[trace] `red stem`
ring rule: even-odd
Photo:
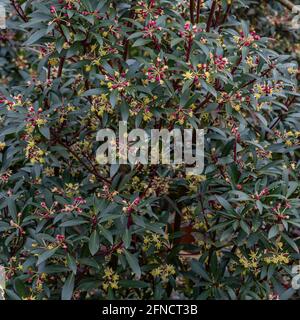
[[[195,5],[194,0],[190,0],[190,20],[193,25],[194,23],[194,15]]]
[[[23,10],[19,4],[16,4],[15,0],[11,0],[11,3],[12,5],[15,9],[18,14],[24,22],[28,22],[28,19]]]
[[[236,164],[237,160],[237,140],[235,137],[234,148],[234,161]]]
[[[202,2],[202,0],[198,0],[197,3],[197,8],[196,19],[196,23],[198,24],[200,20],[200,9]]]
[[[211,31],[210,30],[210,29],[212,22],[216,7],[216,1],[214,0],[211,7],[209,17],[207,22],[206,31],[207,32]]]
[[[193,39],[190,35],[188,42],[188,44],[186,54],[186,62],[188,62],[190,57],[191,50]]]

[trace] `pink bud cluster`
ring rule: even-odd
[[[50,12],[51,14],[55,14],[56,12],[56,7],[52,5],[51,7],[50,5]]]
[[[56,240],[59,246],[60,246],[64,249],[67,249],[67,244],[65,242],[65,236],[61,234],[57,234],[59,235],[56,235]]]
[[[138,197],[130,204],[129,205],[129,206],[123,208],[123,211],[127,213],[128,214],[132,213],[135,209],[140,203],[142,199],[139,197]]]
[[[254,31],[252,31],[249,33],[251,34],[246,37],[244,33],[245,32],[240,32],[240,37],[238,39],[238,43],[242,46],[244,46],[249,47],[253,42],[258,41],[262,38]]]
[[[240,142],[240,138],[241,138],[240,134],[238,130],[239,128],[234,126],[231,130],[231,133],[234,134],[235,137],[237,142]]]
[[[148,4],[143,1],[139,1],[137,4],[137,8],[138,7],[135,11],[136,14],[144,19],[146,19],[150,14],[156,18],[157,18],[163,14],[163,9],[159,7],[157,9],[155,6],[155,0],[150,0],[150,3]]]
[[[74,5],[73,5],[72,1],[68,0],[59,0],[59,2],[58,0],[59,4],[65,4],[64,7],[65,9],[70,10],[74,9]],[[79,4],[80,4],[80,0],[75,1]]]
[[[269,194],[269,190],[266,186],[265,188],[263,188],[261,192],[258,194],[257,192],[254,197],[255,197],[256,200],[260,200],[263,196],[265,196]]]
[[[59,3],[62,4],[66,3],[65,4],[62,9],[69,10],[76,10],[76,8],[74,4],[69,1],[60,0]],[[99,10],[92,11],[88,11],[84,10],[85,11],[80,11],[79,13],[85,16],[92,15],[96,16],[99,20],[100,19],[99,12]],[[53,15],[57,15],[57,8],[53,5],[51,5],[50,8],[50,13]],[[68,14],[66,13],[62,14],[66,17],[68,17]],[[78,4],[80,4],[80,1],[78,1]]]
[[[214,58],[214,63],[219,71],[223,71],[226,67],[228,64],[228,59],[223,57],[222,55],[216,55]]]
[[[143,38],[150,38],[152,39],[156,36],[154,35],[156,31],[161,31],[162,29],[161,27],[157,26],[157,25],[156,21],[152,21],[152,20],[148,22],[148,23],[144,28],[144,33]]]
[[[163,61],[159,58],[157,58],[156,64],[149,67],[146,73],[146,75],[149,81],[152,82],[159,82],[163,81],[166,77],[166,73],[165,73],[168,68],[168,66],[162,62]]]
[[[202,28],[198,28],[196,25],[192,25],[190,21],[186,22],[184,26],[184,30],[180,31],[179,32],[180,37],[185,38],[194,38],[196,34],[202,32],[203,30]]]
[[[276,204],[276,206],[272,208],[272,210],[277,216],[277,220],[280,221],[285,219],[289,219],[290,216],[284,213],[285,211],[286,210],[291,208],[291,205],[287,202],[283,207],[281,203]]]
[[[79,207],[87,202],[81,197],[76,197],[71,205],[67,204],[66,204],[62,210],[62,212],[68,213],[75,212],[79,214],[82,213],[83,210],[81,209],[83,208]]]

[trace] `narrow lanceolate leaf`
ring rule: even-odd
[[[271,239],[275,237],[279,232],[279,230],[278,225],[275,225],[271,227],[268,233],[268,238]]]
[[[89,249],[92,255],[95,255],[99,248],[100,244],[99,235],[97,231],[98,230],[94,230],[91,235],[90,237],[89,244]]]
[[[71,300],[73,293],[75,280],[75,276],[72,272],[65,281],[65,282],[62,289],[61,298],[63,300]]]
[[[54,255],[58,248],[56,248],[46,251],[40,255],[39,255],[38,259],[37,264],[38,265],[50,258]]]
[[[77,272],[77,267],[76,260],[69,254],[67,254],[67,262],[68,266],[72,271],[75,275]]]
[[[282,234],[283,239],[286,241],[289,246],[295,250],[295,252],[299,253],[299,248],[294,240],[290,238],[287,234]]]
[[[136,257],[127,250],[124,250],[125,256],[128,263],[130,267],[137,277],[138,278],[142,277],[141,276],[141,271],[138,260]]]
[[[46,34],[46,30],[44,29],[40,30],[39,30],[33,33],[30,37],[25,43],[25,45],[31,45],[38,41],[40,39]]]

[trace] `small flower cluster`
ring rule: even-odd
[[[44,164],[46,160],[45,159],[45,151],[41,149],[41,148],[37,146],[35,140],[26,136],[27,145],[25,151],[25,157],[30,160],[30,163],[33,164],[37,163],[42,164]]]
[[[188,71],[183,74],[183,78],[185,81],[189,80],[193,80],[194,84],[199,88],[201,85],[200,80],[202,79],[208,82],[208,83],[212,83],[213,81],[213,77],[212,73],[211,66],[210,64],[204,64],[198,64],[195,69],[192,69]]]
[[[81,197],[76,197],[71,205],[69,204],[65,204],[64,208],[61,211],[65,213],[70,213],[75,212],[79,214],[82,213],[83,210],[82,210],[81,206],[87,202]]]
[[[152,180],[149,187],[146,192],[146,196],[149,196],[154,194],[159,195],[168,194],[169,190],[169,185],[171,181],[172,180],[168,177],[163,177],[155,176]]]
[[[218,71],[224,71],[228,65],[228,59],[224,57],[221,55],[215,55],[214,58],[214,64],[216,67]]]
[[[260,60],[259,56],[254,57],[251,55],[252,56],[247,56],[246,59],[246,63],[250,68],[254,68],[258,66]]]
[[[120,73],[116,71],[113,76],[111,75],[105,75],[106,86],[107,86],[110,91],[115,90],[119,90],[117,91],[122,92],[126,90],[126,89],[130,84],[130,83],[126,78],[126,72],[124,72]]]
[[[37,112],[35,111],[34,107],[31,106],[28,108],[28,112],[26,120],[26,130],[25,128],[26,133],[31,134],[32,134],[36,127],[40,128],[40,127],[44,126],[47,122],[47,121],[41,114],[43,110],[41,109],[43,108],[39,108]]]
[[[144,251],[148,251],[150,248],[150,247],[154,246],[155,248],[155,249],[159,250],[162,248],[164,239],[160,235],[153,233],[148,232],[148,234],[144,236],[143,243],[143,249]]]
[[[68,248],[66,243],[65,240],[65,236],[61,234],[57,234],[55,240],[56,238],[56,242],[58,246],[64,249],[67,249]]]
[[[283,143],[288,147],[296,146],[300,145],[300,131],[287,131],[281,132],[277,130],[273,133],[275,133],[275,136],[279,138],[278,140],[278,144],[279,143],[285,142]]]
[[[265,189],[264,187],[260,193],[255,193],[255,195],[252,195],[252,199],[253,198],[257,200],[259,200],[265,196],[269,195],[270,192],[268,188],[266,186]]]
[[[150,99],[149,97],[145,97],[140,100],[134,99],[129,99],[130,109],[129,111],[131,117],[132,116],[134,117],[139,114],[142,114],[143,118],[144,121],[147,122],[153,119],[153,114],[150,109],[153,108],[153,102],[154,104],[156,99],[157,101],[157,96],[154,96]],[[150,107],[151,104],[151,108]]]
[[[164,14],[164,13],[163,9],[161,7],[157,7],[156,5],[156,1],[154,0],[150,0],[149,3],[148,3],[144,1],[138,1],[137,5],[136,6],[135,12],[137,16],[139,21],[143,22],[148,16],[152,16],[155,19],[160,18],[158,17]]]
[[[124,203],[125,205],[122,209],[124,213],[129,214],[133,212],[133,211],[137,209],[137,207],[140,203],[142,199],[139,197],[137,197],[133,202],[128,204],[124,199]]]
[[[261,256],[257,251],[251,251],[249,255],[249,257],[246,257],[241,254],[241,252],[238,252],[237,255],[239,258],[239,262],[243,267],[245,269],[248,271],[252,271],[255,273],[257,273]]]
[[[59,0],[58,2],[59,4],[63,4],[64,5],[64,9],[69,10],[73,10],[73,9],[75,10],[76,9],[75,5],[79,4],[82,2],[79,0]]]
[[[91,112],[95,113],[97,116],[101,117],[105,114],[104,113],[112,114],[113,113],[113,109],[110,102],[109,103],[108,95],[106,94],[102,94],[99,96],[93,96],[92,99]]]
[[[206,181],[206,176],[204,175],[188,175],[187,178],[188,187],[191,193],[192,192],[196,192],[198,189],[201,183],[202,182]]]
[[[291,217],[287,214],[286,215],[286,211],[291,208],[291,206],[287,201],[283,206],[283,204],[279,202],[272,208],[272,212],[275,213],[277,222],[281,222],[283,220],[287,220]]]
[[[197,27],[197,25],[191,25],[193,24],[189,21],[187,21],[184,25],[184,30],[179,31],[179,33],[180,37],[185,38],[189,40],[195,38],[196,34],[203,31],[202,29]]]
[[[279,93],[282,89],[282,82],[276,82],[274,81],[271,83],[255,84],[252,89],[251,92],[257,100],[265,96],[272,96],[272,94],[277,93]]]
[[[275,249],[273,250],[268,250],[266,251],[266,255],[263,259],[263,260],[266,264],[283,265],[288,265],[290,261],[290,258],[288,253],[283,251],[283,244],[281,241],[277,240],[275,244]]]
[[[168,66],[158,57],[156,60],[156,63],[151,65],[147,70],[146,72],[147,80],[152,83],[159,82],[157,83],[163,84],[166,77],[166,71],[168,70]]]
[[[157,40],[155,36],[155,34],[157,31],[161,31],[163,29],[159,26],[157,26],[157,22],[155,21],[150,20],[144,28],[143,33],[143,38],[149,38],[155,41]]]
[[[104,280],[102,284],[102,288],[106,291],[110,288],[113,289],[117,289],[119,288],[119,284],[118,284],[120,276],[114,272],[112,268],[107,267],[104,271],[104,275],[103,278]]]
[[[29,68],[29,64],[27,59],[23,53],[21,52],[19,52],[16,58],[13,59],[13,61],[18,69],[23,70],[27,69]]]
[[[12,174],[12,171],[11,170],[7,170],[4,172],[0,173],[0,182],[4,184],[8,182],[9,179]]]
[[[154,277],[158,277],[162,279],[163,282],[169,281],[167,280],[172,276],[176,274],[176,271],[174,266],[169,264],[167,264],[156,268],[151,271],[151,275]]]
[[[193,117],[193,111],[195,108],[195,104],[191,105],[189,109],[185,109],[179,106],[177,109],[168,116],[168,120],[171,122],[173,122],[181,125],[186,124],[187,126],[189,125],[188,120],[189,118]]]
[[[238,44],[241,47],[248,47],[252,45],[252,43],[255,48],[256,46],[255,42],[260,40],[261,38],[255,31],[251,31],[249,35],[247,36],[243,33],[245,32],[240,32],[240,35],[238,36],[234,36],[234,42]]]
[[[33,107],[34,106],[29,106],[26,121],[25,131],[25,135],[23,135],[23,139],[27,144],[25,151],[25,157],[30,160],[30,163],[33,164],[37,163],[44,164],[45,162],[45,157],[46,152],[41,147],[37,145],[40,138],[34,134],[36,128],[40,128],[44,126],[48,121],[41,115],[43,109],[39,108],[37,113]]]
[[[0,104],[4,104],[7,108],[7,110],[12,111],[14,111],[16,107],[20,107],[24,105],[23,99],[22,95],[18,94],[20,95],[12,96],[10,100],[7,99],[3,97],[0,97]]]
[[[99,193],[99,196],[108,200],[109,201],[114,201],[115,196],[117,196],[119,192],[115,190],[113,191],[111,191],[108,185],[104,185],[103,187],[103,191]]]
[[[53,203],[50,208],[47,205],[44,201],[40,203],[40,205],[42,209],[37,209],[35,213],[37,215],[41,217],[41,218],[48,219],[52,217],[57,211],[58,203],[57,201],[53,202]]]
[[[147,187],[147,183],[144,180],[137,176],[134,176],[132,179],[131,185],[130,187],[135,191],[141,192],[140,191],[145,189]]]
[[[270,256],[264,258],[264,262],[268,264],[273,264],[278,266],[279,265],[288,265],[290,260],[289,257],[288,253],[281,253],[277,254],[273,254],[272,256]]]
[[[290,261],[289,254],[283,251],[283,243],[277,239],[275,243],[274,249],[266,249],[262,252],[257,251],[259,250],[253,251],[251,250],[247,257],[242,254],[241,251],[238,251],[239,262],[241,266],[245,269],[245,272],[250,271],[257,275],[260,271],[264,264],[268,265],[273,264],[278,267],[281,265],[288,265]]]

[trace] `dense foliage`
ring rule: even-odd
[[[288,299],[298,294],[291,286],[292,268],[299,260],[300,211],[299,188],[300,148],[300,97],[297,86],[299,50],[297,30],[291,29],[285,19],[283,31],[273,17],[288,17],[292,14],[276,1],[263,2],[231,0],[208,1],[154,0],[135,1],[79,0],[6,1],[9,14],[7,29],[0,31],[0,64],[1,68],[0,101],[0,264],[5,266],[7,277],[6,299],[104,299],[111,298],[162,299]],[[119,120],[128,120],[129,128],[205,128],[205,170],[201,176],[186,176],[184,165],[173,168],[162,165],[99,165],[95,158],[99,144],[96,140],[97,131],[102,128],[117,129]]]

